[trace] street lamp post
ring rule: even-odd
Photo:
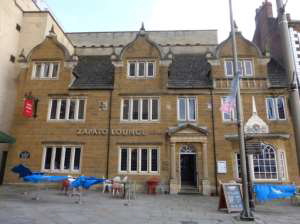
[[[244,125],[243,110],[242,101],[240,93],[240,81],[239,77],[236,77],[237,79],[237,86],[236,103],[237,117],[237,121],[239,141],[241,160],[242,181],[243,201],[243,210],[240,215],[240,219],[246,221],[250,221],[254,220],[254,217],[250,209],[249,202],[248,181],[247,174],[246,155],[245,146],[244,129]],[[238,76],[238,64],[237,55],[236,36],[235,34],[236,30],[233,18],[232,2],[233,1],[229,0],[230,18],[231,28],[232,42],[232,46],[234,66],[234,76]]]

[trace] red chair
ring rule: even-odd
[[[158,177],[152,177],[147,181],[148,191],[147,190],[148,194],[156,194],[156,188],[160,181]]]

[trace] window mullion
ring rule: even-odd
[[[77,147],[69,147],[71,148],[71,152],[70,165],[70,170],[73,171],[74,170],[74,166],[75,152],[75,148]]]
[[[79,105],[80,99],[76,99],[75,108],[74,115],[74,119],[77,120],[78,120],[79,109]]]
[[[56,120],[57,120],[61,119],[59,118],[61,109],[61,99],[57,99],[57,103],[56,116]]]
[[[66,150],[65,146],[62,146],[61,158],[60,165],[60,170],[63,171],[64,169],[65,156],[65,152]]]
[[[131,150],[133,149],[129,148],[128,149],[128,172],[131,172]]]
[[[54,63],[49,63],[49,71],[48,78],[52,78],[53,71],[54,65]]]
[[[68,120],[69,120],[70,104],[70,99],[67,99],[66,106],[66,114],[65,119]]]
[[[148,149],[149,153],[149,172],[153,171],[152,170],[152,149],[150,148]]]
[[[55,161],[56,151],[56,147],[52,147],[52,151],[51,160],[50,170],[53,171],[55,168]]]

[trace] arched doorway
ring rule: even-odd
[[[196,186],[197,184],[197,174],[196,169],[197,171],[196,162],[196,151],[193,146],[194,145],[189,144],[189,145],[184,144],[186,145],[182,145],[180,149],[180,158],[181,184],[182,185]]]

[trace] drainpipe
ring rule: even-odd
[[[109,113],[108,128],[107,146],[107,156],[106,160],[107,158],[106,165],[106,178],[109,178],[109,164],[110,152],[110,148],[111,132],[111,119],[112,103],[112,96],[113,88],[111,91],[110,89],[109,105],[109,111],[108,111]]]
[[[213,91],[214,90],[210,89],[211,106],[212,109],[211,113],[212,127],[213,143],[213,151],[214,159],[215,175],[215,185],[216,195],[218,195],[218,190],[217,173],[217,167],[216,156],[217,158],[216,153],[216,147],[215,130],[215,124],[214,107]]]

